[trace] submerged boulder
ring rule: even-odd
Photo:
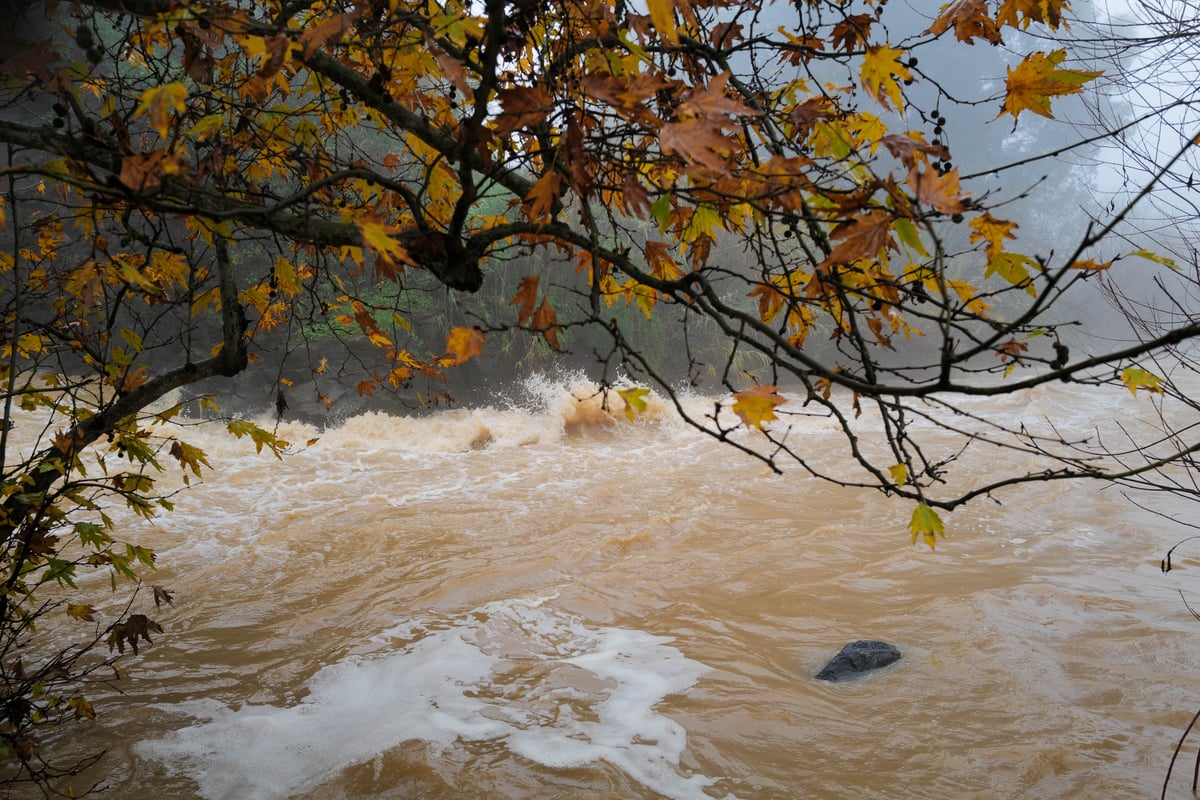
[[[879,641],[861,640],[846,645],[816,676],[816,679],[836,682],[859,676],[863,673],[887,666],[901,658],[901,652],[895,645]]]

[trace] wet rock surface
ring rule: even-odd
[[[816,679],[836,682],[855,678],[865,673],[890,665],[901,658],[899,647],[885,642],[868,640],[860,640],[848,644],[815,675]]]

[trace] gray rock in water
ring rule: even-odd
[[[901,658],[901,651],[894,645],[879,641],[860,640],[846,645],[815,677],[820,680],[839,681],[855,677],[863,673],[887,666]]]

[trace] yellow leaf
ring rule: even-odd
[[[71,698],[67,701],[67,705],[75,712],[76,718],[88,719],[93,720],[97,717],[92,705],[84,696],[76,696]]]
[[[182,113],[186,110],[187,87],[181,81],[151,88],[141,93],[135,115],[147,115],[152,128],[165,140],[169,134],[171,112]]]
[[[1129,254],[1143,258],[1165,266],[1174,271],[1179,271],[1180,267],[1173,259],[1159,255],[1144,249],[1140,249]]]
[[[186,131],[187,135],[194,137],[199,140],[204,141],[215,137],[221,130],[225,123],[224,116],[217,114],[212,114],[202,118]]]
[[[95,621],[94,614],[95,610],[91,605],[68,603],[67,605],[66,612],[70,617],[77,620],[91,622]]]
[[[562,177],[554,168],[545,172],[533,185],[524,200],[526,212],[529,219],[534,220],[553,215],[560,205],[560,196],[562,188]]]
[[[619,396],[624,400],[625,406],[624,412],[629,421],[634,421],[637,413],[646,411],[647,405],[645,398],[651,391],[646,388],[635,387],[618,391]]]
[[[1163,393],[1162,379],[1150,372],[1138,367],[1130,367],[1123,371],[1121,377],[1123,382],[1135,396],[1139,388],[1155,393]]]
[[[898,80],[912,80],[912,75],[907,66],[898,60],[906,51],[885,45],[869,47],[863,57],[861,69],[862,86],[886,108],[894,108],[898,111],[904,110],[902,93]]]
[[[763,424],[776,419],[775,409],[786,402],[786,398],[777,393],[777,385],[758,385],[749,389],[734,393],[735,402],[731,408],[747,427],[763,428]]]
[[[1012,231],[1018,227],[1017,223],[995,218],[989,212],[971,220],[969,224],[973,230],[969,237],[971,244],[982,240],[987,241],[986,254],[989,261],[995,258],[1003,249],[1004,239],[1017,239]]]
[[[907,483],[908,475],[908,471],[906,465],[902,464],[897,464],[889,468],[890,475],[894,483],[898,486],[903,486]]]
[[[680,234],[680,239],[684,242],[693,242],[703,235],[712,239],[716,239],[716,233],[722,226],[723,220],[720,212],[711,205],[702,203],[695,208],[687,225]]]
[[[295,266],[282,255],[275,260],[273,273],[279,290],[285,298],[293,297],[301,291],[302,284]]]
[[[361,217],[354,220],[362,236],[364,245],[369,249],[395,262],[411,263],[408,254],[403,245],[390,235],[399,231],[398,226],[387,224],[374,217]]]
[[[1016,119],[1021,111],[1028,110],[1048,118],[1053,118],[1050,106],[1050,98],[1082,93],[1082,85],[1103,73],[1099,71],[1056,69],[1066,59],[1066,51],[1061,49],[1047,54],[1039,52],[1029,54],[1015,69],[1009,68],[1007,72],[1005,101],[997,117],[1009,112]]]
[[[664,40],[672,44],[679,44],[674,15],[675,4],[674,0],[648,0],[647,5],[652,23],[659,34]]]
[[[910,524],[910,529],[912,533],[912,540],[915,545],[919,536],[932,549],[934,549],[937,535],[944,536],[944,527],[941,518],[931,507],[924,503],[920,503],[914,511]]]

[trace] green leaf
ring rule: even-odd
[[[1158,255],[1150,251],[1144,249],[1140,249],[1129,254],[1132,256],[1137,256],[1154,262],[1166,266],[1170,269],[1179,272],[1180,268],[1173,259]]]
[[[121,337],[135,352],[139,352],[144,349],[143,341],[135,332],[126,328],[122,328],[118,331]]]
[[[211,468],[204,451],[198,448],[178,440],[174,440],[169,450],[170,455],[177,459],[184,471],[184,478],[185,484],[190,485],[190,481],[186,471],[190,468],[195,477],[201,477],[201,465]]]
[[[928,253],[921,239],[920,234],[916,226],[910,219],[900,218],[894,221],[892,226],[901,242],[914,252],[922,256],[928,257]]]
[[[914,511],[910,525],[914,545],[920,536],[931,549],[934,549],[937,535],[944,536],[944,528],[942,520],[932,508],[924,503],[920,503]]]
[[[665,233],[669,226],[669,216],[671,207],[669,194],[663,194],[651,204],[650,209],[651,214],[657,222],[660,233]]]
[[[55,581],[61,586],[68,586],[72,588],[78,588],[74,582],[75,566],[73,562],[52,558],[47,558],[47,570],[42,577],[43,582]]]
[[[987,263],[984,278],[989,277],[994,274],[998,275],[1013,285],[1024,289],[1032,296],[1036,296],[1036,289],[1031,282],[1030,269],[1041,269],[1037,262],[1025,255],[1006,252],[1000,252]]]
[[[276,456],[281,458],[281,452],[284,446],[273,434],[247,420],[236,419],[230,422],[227,427],[228,431],[238,438],[249,436],[255,444],[257,452],[261,453],[264,446],[271,450]]]
[[[75,524],[74,529],[82,545],[93,548],[98,550],[112,543],[112,539],[108,534],[104,526],[99,524],[87,522],[80,522]]]

